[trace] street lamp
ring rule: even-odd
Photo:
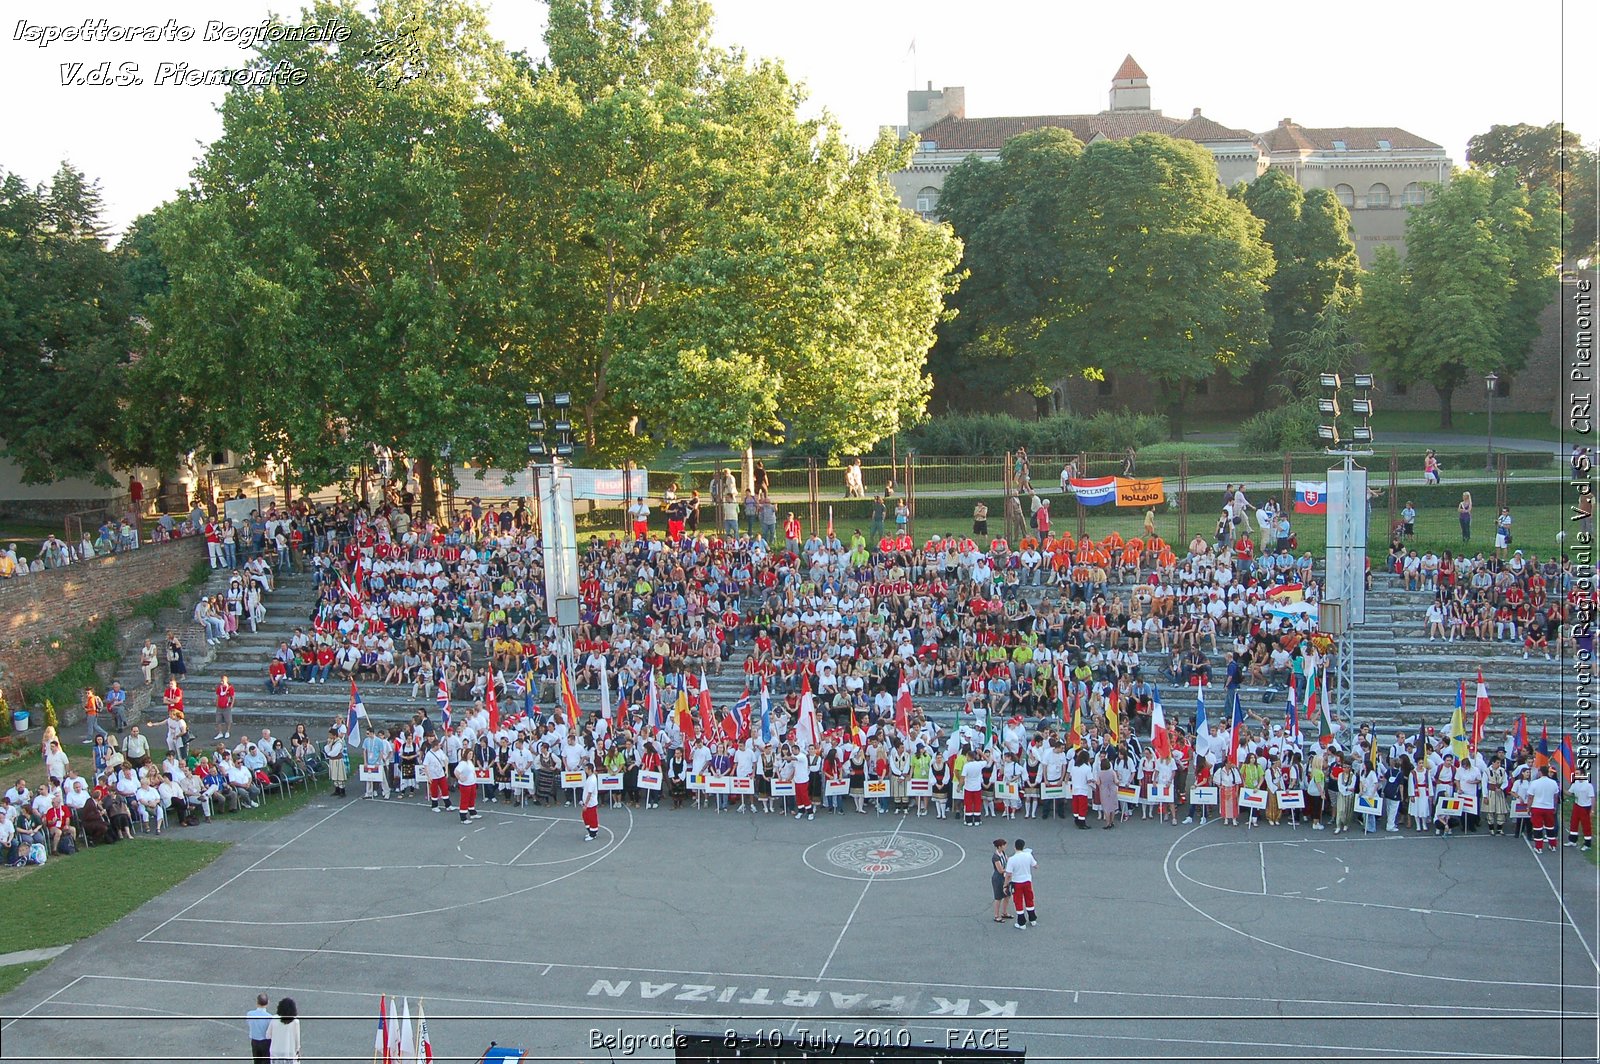
[[[1494,466],[1493,445],[1493,403],[1499,377],[1492,371],[1484,377],[1487,393],[1487,440],[1486,469],[1493,470]]]

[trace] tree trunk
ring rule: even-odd
[[[416,469],[420,490],[420,516],[433,517],[438,513],[438,496],[434,462],[432,456],[424,455],[417,460]]]
[[[1435,385],[1439,397],[1440,429],[1453,429],[1453,420],[1452,401],[1454,386],[1442,387]]]
[[[1181,383],[1175,386],[1162,384],[1161,389],[1166,400],[1167,412],[1169,423],[1169,440],[1179,442],[1183,440],[1185,403],[1187,385]]]

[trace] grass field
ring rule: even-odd
[[[48,962],[41,961],[15,965],[0,966],[0,996],[8,993],[31,975],[45,967]]]
[[[1372,425],[1376,434],[1391,432],[1422,433],[1447,433],[1453,436],[1483,436],[1487,446],[1488,416],[1484,413],[1454,412],[1453,427],[1441,430],[1437,411],[1384,411],[1380,409],[1372,418]],[[1548,415],[1540,413],[1497,413],[1494,417],[1494,433],[1499,438],[1520,438],[1559,441],[1561,434],[1558,427],[1552,425]]]
[[[55,857],[43,866],[18,869],[0,869],[0,890],[8,900],[0,909],[0,941],[8,952],[66,945],[95,934],[215,860],[228,848],[226,843],[138,837],[115,845],[96,847],[68,858]]]

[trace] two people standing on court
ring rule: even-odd
[[[292,998],[285,997],[279,1001],[275,1015],[267,1009],[269,998],[263,992],[256,997],[256,1007],[246,1015],[252,1060],[269,1064],[298,1064],[302,1059],[301,1035],[296,1004]]]
[[[1033,884],[1034,871],[1038,863],[1023,839],[1017,838],[1013,844],[1013,852],[1007,857],[1004,839],[994,840],[995,850],[991,857],[993,882],[995,897],[995,922],[1004,922],[1005,899],[1009,897],[1017,928],[1024,929],[1037,922]]]

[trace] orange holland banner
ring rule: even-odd
[[[1117,477],[1116,482],[1116,505],[1120,507],[1148,507],[1162,504],[1165,500],[1163,478],[1137,479]]]

